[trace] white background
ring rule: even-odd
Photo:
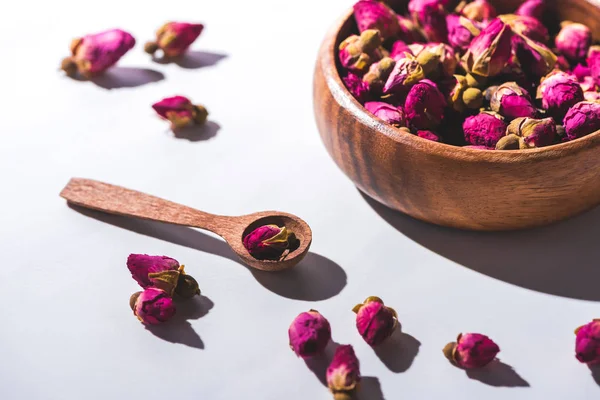
[[[314,372],[288,349],[287,327],[297,314],[314,307],[329,319],[336,342],[354,344],[364,378],[361,399],[592,399],[600,392],[590,370],[574,359],[574,328],[600,315],[599,261],[600,209],[549,228],[517,233],[491,234],[467,233],[425,225],[367,200],[336,167],[320,142],[312,114],[312,73],[318,46],[329,27],[353,1],[349,0],[288,2],[278,0],[230,1],[106,1],[97,3],[57,0],[50,2],[15,2],[0,17],[0,85],[2,206],[0,213],[0,400],[208,399],[315,400],[332,398],[320,380],[327,360],[311,365]],[[224,242],[198,231],[71,210],[58,195],[71,176],[93,178],[136,189],[211,212],[236,215],[272,208],[293,213],[307,220],[315,232],[312,253],[295,269],[278,275],[252,271],[239,264]],[[146,330],[130,312],[128,298],[137,288],[124,263],[131,252],[167,255],[180,260],[199,281],[204,297],[181,307],[175,322],[157,329]],[[106,77],[96,83],[73,81],[56,70],[73,37],[115,27],[127,29],[139,42]],[[142,50],[143,43],[167,20],[200,21],[207,25],[185,66],[153,63]],[[355,331],[352,306],[371,295],[378,295],[399,312],[404,331],[375,353]],[[178,93],[208,106],[211,122],[195,141],[175,138],[149,107],[153,102]],[[501,363],[469,375],[448,364],[440,349],[461,331],[487,333],[501,346]]]

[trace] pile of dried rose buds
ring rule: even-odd
[[[160,324],[167,321],[175,315],[176,310],[173,298],[178,298],[186,300],[200,294],[200,290],[197,281],[191,276],[186,274],[183,267],[177,260],[164,256],[152,256],[141,254],[131,254],[127,260],[127,266],[133,277],[144,290],[133,294],[130,299],[130,305],[134,314],[142,323],[152,325]]]
[[[478,149],[515,150],[542,147],[576,139],[600,130],[600,46],[592,46],[592,32],[584,25],[564,20],[555,37],[551,37],[541,18],[545,9],[545,0],[527,0],[513,14],[499,15],[487,0],[464,1],[455,9],[450,9],[448,0],[409,0],[407,16],[399,15],[384,2],[376,0],[360,0],[354,6],[354,15],[359,31],[341,42],[338,53],[344,82],[349,90],[367,110],[387,123],[429,140]]]

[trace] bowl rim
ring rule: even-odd
[[[326,34],[319,52],[318,68],[321,68],[326,83],[335,101],[363,124],[384,135],[395,142],[409,147],[413,149],[437,155],[446,158],[465,161],[473,161],[495,163],[514,163],[544,159],[551,159],[564,157],[565,153],[572,155],[588,150],[600,144],[600,130],[574,140],[545,147],[515,151],[509,150],[486,150],[469,148],[431,141],[403,131],[387,123],[369,112],[354,97],[346,87],[341,78],[336,62],[338,37],[342,28],[354,14],[353,7],[350,7],[334,24]]]

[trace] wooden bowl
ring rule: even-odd
[[[521,229],[552,223],[583,212],[600,204],[600,132],[566,143],[544,148],[519,151],[488,151],[464,148],[429,141],[396,129],[369,113],[348,91],[341,80],[336,62],[338,44],[350,34],[356,26],[350,9],[327,35],[320,50],[314,76],[314,109],[320,135],[331,157],[360,190],[389,207],[403,212],[417,219],[440,225],[464,229],[488,231]],[[549,0],[550,14],[558,20],[570,20],[585,23],[593,32],[596,40],[600,39],[600,8],[590,0]],[[522,0],[492,0],[499,13],[514,12]],[[407,0],[387,1],[397,10],[406,10]]]

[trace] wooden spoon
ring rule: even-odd
[[[290,268],[299,263],[307,253],[312,241],[312,232],[308,224],[296,216],[287,213],[272,211],[260,212],[242,216],[221,216],[211,214],[149,195],[117,186],[89,179],[73,178],[62,191],[59,195],[69,202],[76,205],[113,214],[199,228],[210,231],[222,237],[246,265],[263,271],[278,271]],[[257,259],[250,255],[244,246],[242,240],[244,236],[256,228],[268,224],[275,224],[279,226],[284,226],[294,233],[299,241],[299,246],[280,261],[262,260]]]

